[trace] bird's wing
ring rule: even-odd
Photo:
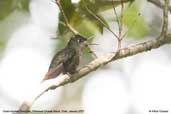
[[[49,67],[49,71],[50,70],[54,68],[63,62],[64,54],[65,49],[64,49],[60,51],[53,57],[53,58]]]
[[[74,49],[68,49],[67,51],[66,49],[66,54],[63,60],[64,66],[66,65],[70,65],[70,63],[72,63],[74,56],[75,58],[76,52]]]
[[[60,73],[62,73],[64,67],[63,66],[62,58],[63,52],[63,50],[62,50],[56,54],[53,58],[49,67],[49,69],[45,76],[44,77],[42,81],[44,81],[50,79],[56,78]]]
[[[46,74],[43,80],[41,81],[44,81],[50,79],[56,78],[63,70],[63,63],[60,63],[60,64],[53,68],[50,68]]]
[[[45,76],[43,80],[41,81],[44,81],[50,79],[56,78],[59,74],[65,71],[64,64],[69,64],[69,62],[71,62],[74,55],[75,55],[75,51],[73,50],[64,49],[66,50],[64,51],[62,51],[58,53],[58,54],[53,57],[55,58],[53,58],[48,71]],[[63,53],[64,52],[66,53]]]

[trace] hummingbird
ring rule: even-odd
[[[80,35],[74,35],[74,37],[73,35],[67,44],[65,48],[56,53],[52,60],[50,65],[49,68],[49,69],[42,81],[45,81],[46,80],[55,78],[61,74],[61,73],[66,74],[66,73],[73,74],[76,72],[78,65],[79,67],[80,58],[80,54],[85,46],[86,48],[88,44],[87,43],[87,39]]]

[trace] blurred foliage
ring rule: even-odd
[[[72,0],[61,0],[61,5],[68,20],[71,25],[81,34],[87,38],[90,43],[93,39],[92,36],[94,36],[98,33],[101,33],[102,35],[103,31],[104,25],[103,25],[87,11],[86,7],[92,11],[95,15],[98,15],[105,25],[108,26],[108,23],[106,19],[104,19],[103,15],[100,13],[109,10],[113,9],[113,5],[112,1],[98,0],[80,0],[80,2],[76,4],[74,4],[70,1]],[[69,30],[70,29],[66,29],[64,19],[61,13],[59,15],[59,20],[57,36],[58,36],[58,44],[55,50],[59,50],[65,46],[72,34]],[[93,56],[90,54],[88,50],[84,50],[82,57],[87,59],[82,59],[84,65],[84,61],[86,63],[91,60]],[[119,1],[115,1],[115,7],[117,7],[120,3]],[[135,0],[124,0],[124,2],[133,3],[131,2]]]
[[[30,0],[0,0],[0,20],[4,19],[6,17],[11,13],[16,10],[23,10],[28,11],[29,1]]]
[[[0,40],[0,52],[4,46],[4,42]]]
[[[80,0],[80,2],[76,4],[74,4],[70,1],[72,0],[62,0],[60,1],[67,18],[68,19],[70,24],[80,33],[84,36],[86,37],[90,37],[93,36],[98,33],[98,32],[103,33],[103,30],[104,26],[96,19],[87,11],[86,7],[91,10],[94,14],[99,16],[103,21],[103,22],[107,24],[107,23],[104,19],[102,15],[99,13],[110,9],[113,8],[113,1],[97,0]],[[61,36],[61,38],[63,38],[69,30],[62,24],[60,23],[64,23],[64,20],[62,15],[60,14],[59,18],[60,22],[58,26],[58,35],[56,36]],[[114,1],[114,7],[117,7],[120,3],[120,1]],[[131,3],[135,0],[123,0],[123,2],[127,3]]]
[[[26,11],[24,12],[29,12],[29,0],[0,0],[0,27],[1,25],[0,30],[0,56],[3,54],[1,54],[4,48],[9,36],[10,36],[11,32],[15,30],[20,24],[19,23],[21,17],[22,19],[23,15],[23,14],[18,12],[22,11],[20,12]],[[19,16],[14,16],[15,14]],[[11,17],[9,18],[6,17]]]
[[[80,2],[76,3],[72,3],[71,0],[60,0],[61,4],[65,14],[70,24],[81,34],[86,37],[90,39],[90,37],[94,36],[98,33],[103,33],[103,31],[104,25],[103,25],[95,18],[90,13],[86,8],[86,7],[90,10],[96,15],[98,15],[105,25],[108,26],[108,23],[114,20],[109,20],[111,21],[104,19],[107,17],[103,17],[103,12],[109,10],[113,9],[113,1],[114,3],[114,7],[118,7],[120,5],[120,1],[104,0],[80,0]],[[124,24],[128,29],[129,30],[128,35],[129,36],[137,38],[142,38],[147,32],[145,24],[145,22],[142,16],[137,16],[139,13],[138,7],[134,4],[131,3],[135,1],[133,0],[123,0],[124,3],[133,4],[129,6],[131,7],[125,8],[124,17]],[[11,13],[17,10],[27,11],[28,13],[29,7],[29,0],[0,0],[0,20],[2,20],[8,16]],[[57,35],[59,39],[58,48],[58,49],[64,47],[69,39],[72,35],[72,34],[64,25],[64,19],[60,12],[59,17],[59,19]],[[0,47],[1,49],[4,45],[4,41],[0,39]],[[135,22],[136,26],[131,27]],[[88,41],[91,43],[92,39]],[[136,20],[136,22],[133,21]]]
[[[145,22],[144,17],[142,17],[136,5],[134,4],[132,5],[130,6],[132,7],[128,7],[128,8],[124,13],[124,25],[127,26],[129,33],[128,31],[128,36],[131,37],[138,39],[139,38],[143,38],[147,33],[146,23]]]
[[[102,35],[103,31],[104,25],[101,24],[93,15],[88,12],[87,8],[101,19],[106,26],[108,26],[108,22],[104,19],[103,15],[101,15],[101,12],[103,12],[107,10],[111,10],[113,7],[113,1],[107,0],[109,1],[103,0],[79,0],[81,1],[75,4],[72,3],[71,0],[61,0],[60,2],[66,16],[69,22],[72,26],[74,28],[81,34],[89,39],[89,42],[93,41],[89,38],[93,36],[94,36],[98,33],[101,33]],[[65,26],[64,23],[64,19],[61,13],[60,12],[59,19],[58,30],[57,35],[59,39],[58,45],[58,49],[66,45],[66,41],[68,41],[72,34]],[[120,5],[120,1],[114,1],[114,7],[116,7]],[[124,3],[131,3],[135,0],[123,0]],[[87,54],[84,56],[88,56],[90,54]]]
[[[0,38],[0,61],[2,56],[1,52],[2,52],[4,48],[4,44],[6,44],[2,41],[1,40]]]

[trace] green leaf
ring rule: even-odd
[[[28,9],[29,4],[29,0],[0,0],[0,20],[4,19],[6,17],[11,13],[16,10],[23,10],[28,11],[29,7]]]
[[[88,6],[89,7],[92,9],[93,7],[94,11],[99,12],[100,12],[111,9],[113,8],[113,4],[115,8],[116,7],[120,5],[122,3],[119,1],[114,0],[114,5],[112,0],[81,0],[79,4],[80,4],[81,7],[84,7],[85,2]],[[123,0],[124,3],[131,3],[135,0]]]
[[[124,25],[126,25],[128,29],[129,33],[128,31],[128,37],[132,37],[137,38],[137,39],[142,38],[146,35],[148,31],[147,30],[146,24],[144,19],[140,14],[139,16],[139,11],[135,4],[132,5],[132,6],[127,9],[124,13]]]
[[[70,19],[75,11],[74,12],[75,9],[71,1],[72,0],[60,0],[61,5],[64,11],[64,12],[68,19]]]
[[[96,24],[92,21],[88,19],[83,19],[85,20],[81,20],[80,23],[80,25],[79,23],[77,27],[76,27],[79,32],[83,35],[87,37],[93,36],[94,35],[100,31],[98,26],[96,25],[98,24]]]
[[[68,0],[66,1],[61,3],[68,20],[70,25],[74,28],[81,34],[87,37],[91,36],[96,34],[97,32],[102,31],[103,27],[95,18],[86,11],[85,6],[83,9],[80,7],[77,6],[79,5],[72,4],[70,0]],[[60,23],[65,23],[64,20],[63,16],[61,13],[59,18],[60,22],[58,28],[58,36],[63,36],[68,32],[70,31],[62,24]],[[72,9],[68,9],[69,6]],[[105,20],[104,21],[103,19],[104,23],[106,23]]]
[[[100,11],[113,8],[113,6],[112,1],[98,0],[82,0],[77,4],[72,4],[71,0],[62,0],[64,1],[60,1],[63,9],[68,20],[70,25],[78,31],[78,32],[86,37],[88,37],[93,36],[99,32],[103,33],[103,31],[104,25],[96,18],[93,16],[95,15],[99,17],[101,21],[106,25],[104,26],[109,26],[105,19],[101,16],[99,15],[99,11]],[[60,14],[59,18],[60,22],[58,28],[58,36],[66,37],[66,34],[70,33],[70,32],[64,24],[64,19],[62,15]],[[120,3],[120,1],[114,1],[114,3],[115,7],[119,5]],[[124,0],[125,3],[135,1],[133,0]],[[87,8],[92,11],[94,15],[92,15],[87,9]],[[103,8],[106,7],[108,8]],[[63,24],[61,24],[62,22]]]

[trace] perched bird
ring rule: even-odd
[[[68,73],[71,74],[75,73],[76,70],[79,64],[80,60],[80,54],[83,48],[87,46],[86,38],[83,37],[79,35],[74,35],[70,40],[65,48],[61,50],[54,56],[52,60],[48,71],[43,80],[44,81],[49,79],[56,78],[59,74],[63,73],[64,74]]]

